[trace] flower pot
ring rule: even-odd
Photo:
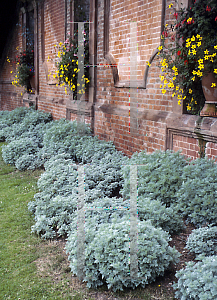
[[[205,104],[201,112],[200,111],[200,116],[204,116],[217,117],[217,77],[216,79],[213,73],[208,73],[208,75],[204,76],[202,79],[202,87],[205,98],[206,99]]]

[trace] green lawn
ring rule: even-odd
[[[77,296],[75,297],[69,287],[69,268],[63,263],[66,259],[60,250],[57,242],[47,241],[43,241],[38,236],[31,234],[31,227],[34,223],[33,217],[29,212],[27,208],[28,203],[33,197],[37,190],[37,181],[42,171],[37,170],[33,172],[31,171],[19,172],[15,167],[6,165],[0,155],[0,299],[14,299],[18,300],[43,299],[81,299]],[[56,281],[54,275],[60,270],[61,276]],[[4,143],[0,143],[0,148],[3,144]]]

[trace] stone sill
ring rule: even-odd
[[[91,117],[93,116],[93,104],[89,102],[85,101],[73,100],[74,101],[68,100],[66,102],[66,107],[68,111],[69,112],[74,114],[83,115]]]
[[[131,88],[146,89],[144,80],[138,80],[136,81],[119,81],[114,84],[115,88]]]

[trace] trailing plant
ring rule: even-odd
[[[163,75],[160,75],[162,82],[161,86],[163,95],[165,93],[167,88],[173,91],[173,96],[177,96],[179,105],[181,105],[181,101],[184,100],[187,102],[187,110],[194,114],[198,114],[203,106],[205,101],[203,94],[201,83],[201,78],[212,71],[217,79],[217,38],[216,34],[217,26],[217,6],[215,0],[196,0],[189,8],[181,8],[178,12],[171,2],[168,8],[174,10],[174,14],[175,20],[173,24],[166,24],[162,36],[162,44],[159,48],[159,56],[162,58],[160,64]],[[216,87],[215,81],[210,87]]]
[[[57,70],[53,77],[58,79],[62,86],[67,85],[69,89],[73,94],[73,98],[77,100],[77,94],[84,94],[88,84],[90,80],[89,73],[89,33],[88,28],[86,23],[84,26],[86,28],[84,32],[84,38],[85,36],[84,45],[84,53],[82,53],[82,57],[84,57],[84,74],[81,79],[81,82],[78,82],[78,72],[80,71],[79,67],[78,58],[78,39],[77,32],[73,40],[70,36],[63,42],[65,43],[60,42],[58,46],[55,45],[57,52],[56,64]],[[65,88],[66,94],[67,92],[67,88]]]
[[[148,154],[144,151],[138,153],[134,153],[131,158],[128,162],[128,166],[123,166],[122,170],[124,178],[124,183],[123,188],[121,192],[124,198],[130,198],[130,165],[137,165],[137,178],[138,196],[148,197],[154,200],[159,200],[169,206],[177,200],[176,193],[182,185],[182,180],[181,176],[183,171],[183,167],[187,164],[187,162],[183,155],[180,154],[180,152],[173,152],[168,150],[164,152],[162,151],[157,151],[151,154]]]
[[[27,92],[28,92],[32,91],[30,83],[30,79],[34,77],[34,52],[33,47],[28,47],[27,49],[20,52],[20,54],[16,56],[16,65],[17,63],[16,70],[16,74],[14,79],[12,82],[13,85],[18,86],[22,86],[26,88]]]
[[[217,298],[217,256],[210,256],[205,258],[201,261],[196,263],[192,262],[188,262],[185,269],[182,269],[177,272],[175,276],[178,278],[178,282],[173,285],[175,291],[175,295],[178,299],[185,300],[191,299],[200,300],[204,299],[208,300],[208,299],[212,300]]]
[[[160,229],[155,228],[148,222],[143,221],[138,223],[138,250],[137,254],[138,260],[138,277],[130,277],[129,252],[129,232],[130,226],[129,215],[120,219],[115,218],[108,223],[96,224],[96,229],[94,221],[90,216],[85,219],[85,246],[84,253],[85,261],[84,270],[84,280],[89,288],[96,288],[104,283],[115,291],[118,290],[123,290],[123,287],[129,287],[134,288],[139,285],[143,286],[155,280],[157,276],[163,275],[165,270],[169,268],[171,263],[175,263],[179,256],[177,250],[167,245],[170,239],[167,233]],[[78,242],[76,231],[72,231],[67,240],[66,249],[69,254],[70,267],[73,273],[78,275],[78,267],[79,263],[77,255],[77,250],[80,246]]]
[[[212,255],[217,255],[217,226],[209,227],[211,226],[207,227],[204,227],[193,230],[191,234],[189,236],[187,240],[186,247],[190,252],[194,253],[198,256],[199,255],[211,256]]]
[[[217,181],[217,167],[214,160],[209,160],[204,158],[202,159],[198,159],[191,161],[188,165],[183,168],[182,175],[182,179],[183,183],[177,192],[175,196],[177,200],[177,204],[173,203],[179,211],[183,217],[186,217],[188,221],[192,222],[195,226],[200,227],[204,225],[210,224],[217,225],[217,195],[216,191]]]

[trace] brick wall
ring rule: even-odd
[[[130,94],[129,83],[127,88],[121,88],[115,87],[113,78],[112,67],[102,66],[98,66],[97,71],[97,110],[95,116],[95,132],[100,138],[108,140],[113,140],[117,148],[130,155],[134,152],[146,149],[149,152],[159,149],[165,150],[165,124],[141,118],[138,121],[138,129],[135,135],[130,131],[129,120],[130,122],[129,112],[130,108],[129,104]],[[117,65],[118,73],[120,82],[129,81],[130,49],[130,21],[138,21],[137,25],[138,54],[137,67],[137,80],[143,80],[147,64],[155,49],[160,45],[161,15],[161,5],[160,1],[151,1],[148,3],[145,1],[125,1],[123,6],[123,1],[111,0],[111,12],[109,30],[109,51]],[[136,91],[136,99],[139,111],[147,110],[168,111],[172,111],[172,99],[170,95],[162,95],[160,87],[159,69],[155,59],[149,68],[146,88],[138,89],[134,89],[134,95]],[[98,46],[97,51],[98,65],[103,64],[108,64],[108,60],[104,59],[103,52],[104,1],[99,1],[98,14]],[[121,116],[118,110],[111,112],[113,106],[121,106],[124,113]],[[102,106],[106,107],[102,112]],[[124,62],[127,65],[123,66]],[[139,117],[139,112],[136,116]]]
[[[175,151],[182,149],[182,153],[191,159],[199,157],[199,149],[197,135],[193,134],[200,118],[195,116],[183,115],[181,109],[170,94],[163,95],[160,88],[160,72],[156,50],[160,44],[161,26],[162,0],[110,0],[110,9],[109,24],[104,24],[105,3],[109,1],[97,0],[97,7],[97,62],[97,78],[95,88],[96,95],[94,99],[94,133],[101,139],[113,141],[118,149],[130,156],[133,152],[144,150],[150,153],[158,149],[164,150],[171,149]],[[56,70],[55,63],[57,51],[56,45],[65,40],[65,16],[67,16],[67,22],[71,21],[70,10],[70,0],[67,1],[67,12],[65,8],[65,0],[46,0],[38,6],[38,65],[39,71],[38,108],[53,114],[54,119],[66,118],[73,120],[77,119],[76,109],[72,104],[72,96],[65,92],[65,88],[58,85],[53,76]],[[6,62],[0,74],[0,110],[10,110],[23,105],[23,88],[14,87],[11,83],[14,76],[15,64]],[[217,151],[216,145],[217,137],[217,129],[212,118],[207,118],[207,124],[214,123],[212,131],[205,124],[200,133],[208,141],[206,145],[206,155],[211,158],[215,158]],[[22,13],[20,13],[19,25],[14,33],[8,53],[8,57],[13,61],[17,53],[17,46],[20,50],[24,45],[22,39]],[[136,21],[137,28],[136,32],[137,44],[136,54],[137,58],[133,66],[130,55],[131,49],[133,37],[130,33],[133,27],[132,21]],[[137,63],[137,82],[130,88],[130,75],[135,68]],[[87,123],[93,122],[91,109],[85,109],[85,116],[83,120]],[[166,23],[170,23],[172,16],[166,8],[165,15]],[[171,129],[173,133],[173,142],[168,142],[168,133]],[[109,34],[106,48],[105,34],[107,26]],[[70,31],[72,27],[68,22],[66,31]],[[138,123],[136,128],[132,116],[136,118]],[[151,63],[150,67],[146,65],[147,60]],[[169,1],[166,6],[172,2]]]
[[[4,64],[2,70],[0,70],[0,110],[12,110],[17,107],[22,106],[22,102],[23,88],[16,88],[11,84],[14,78],[16,69],[16,64],[15,62],[17,53],[22,45],[22,27],[18,25],[13,33],[12,38],[9,45],[5,50],[5,52],[7,59]],[[22,16],[20,13],[19,18],[19,23],[22,24]]]

